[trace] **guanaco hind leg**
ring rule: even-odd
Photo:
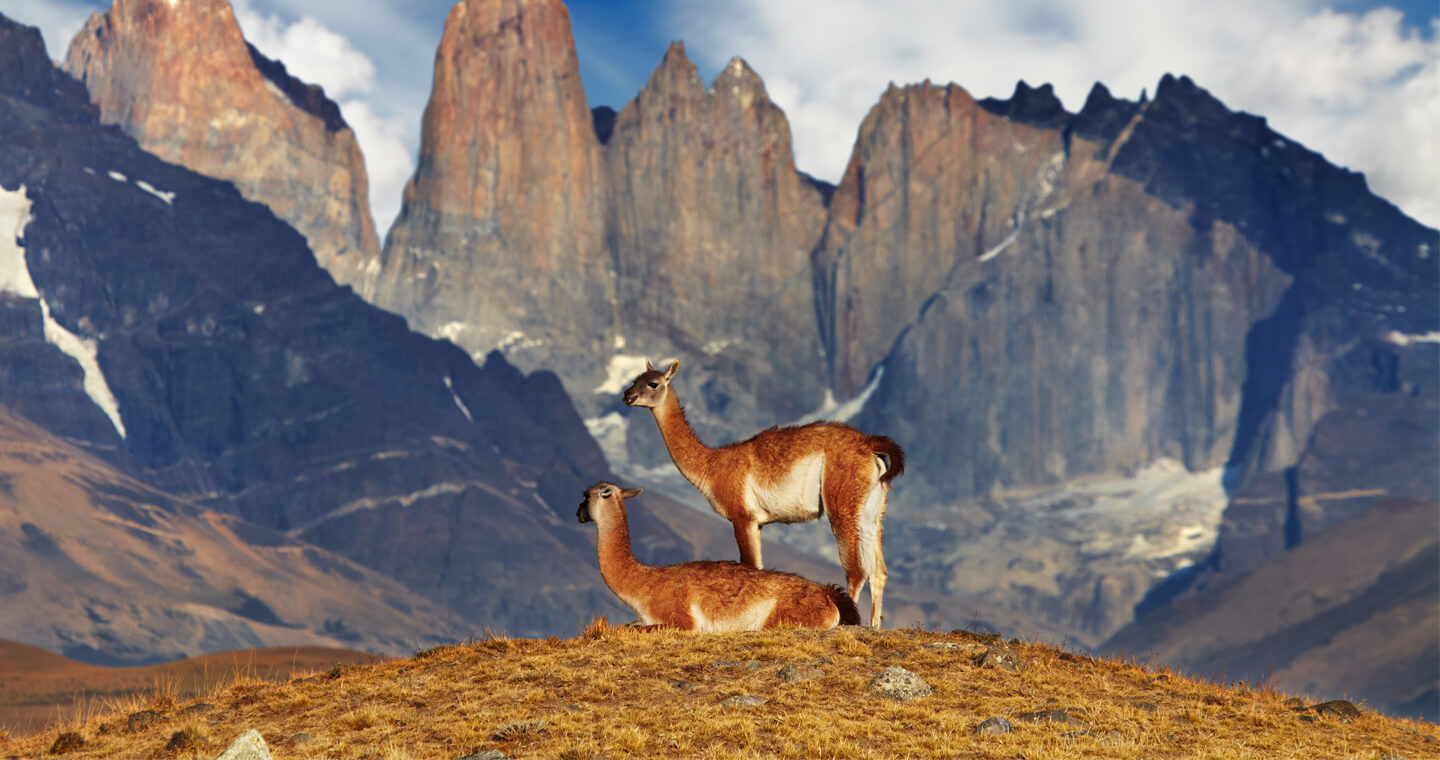
[[[870,592],[872,604],[871,619],[871,626],[878,629],[882,627],[882,602],[888,574],[883,555],[881,535],[883,531],[877,530],[876,542],[873,547],[873,571],[869,579]]]
[[[851,598],[858,604],[860,593],[868,581],[870,585],[873,608],[880,598],[876,596],[875,572],[876,546],[878,542],[876,509],[872,495],[877,483],[869,473],[839,466],[827,467],[822,492],[825,506],[836,540],[840,560],[846,574],[847,590]],[[872,625],[878,626],[879,612],[872,612]]]

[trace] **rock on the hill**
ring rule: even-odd
[[[1018,655],[1006,645],[988,647],[975,663],[980,667],[993,668],[1002,668],[1017,671],[1024,669],[1024,664]]]
[[[823,673],[820,669],[807,665],[797,665],[793,663],[786,663],[777,672],[777,678],[786,684],[794,684],[820,677]]]
[[[1011,723],[1003,717],[991,717],[978,724],[973,732],[978,735],[997,735],[1009,733],[1013,730]]]
[[[932,687],[920,676],[902,667],[892,666],[882,671],[871,681],[870,688],[873,693],[879,696],[904,702],[923,697],[930,696],[933,692]]]
[[[250,729],[236,739],[225,751],[215,758],[215,760],[274,760],[264,739],[258,731]]]

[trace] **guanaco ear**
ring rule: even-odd
[[[664,376],[667,381],[671,379],[677,372],[679,365],[678,360],[674,360],[664,373]]]
[[[634,488],[632,489],[625,489],[621,491],[621,495],[626,499],[634,498],[643,493],[643,489],[639,488]]]
[[[653,371],[653,367],[647,357],[645,361],[646,372]]]

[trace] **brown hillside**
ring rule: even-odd
[[[90,663],[121,666],[150,664],[213,652],[272,647],[310,646],[407,654],[418,648],[462,637],[470,630],[454,614],[394,581],[320,548],[229,515],[217,513],[148,486],[24,418],[0,406],[0,639],[20,641]]]
[[[1184,600],[1120,631],[1102,650],[1146,654],[1179,670],[1194,673],[1223,673],[1232,678],[1268,677],[1280,688],[1306,691],[1317,696],[1363,698],[1386,712],[1435,718],[1440,672],[1440,578],[1435,570],[1440,563],[1439,512],[1436,501],[1392,500],[1382,502],[1259,566],[1246,577],[1216,592]]]
[[[213,756],[247,729],[260,730],[276,758],[451,758],[494,749],[511,758],[897,758],[1279,758],[1433,757],[1440,746],[1440,729],[1432,724],[1390,718],[1345,704],[1336,713],[1268,689],[1200,682],[1130,664],[1080,657],[1047,645],[1012,642],[1008,648],[1023,663],[1020,671],[978,664],[993,643],[973,634],[843,628],[831,631],[785,629],[737,635],[704,635],[607,627],[602,622],[572,640],[490,640],[418,653],[415,657],[329,671],[280,684],[246,680],[205,697],[205,709],[166,696],[130,708],[155,710],[161,720],[131,732],[127,710],[68,725],[85,742],[68,757],[131,758]],[[895,665],[926,679],[932,693],[902,702],[874,691],[875,676]],[[39,755],[57,744],[58,730],[0,740],[0,754]],[[1007,719],[1014,729],[1002,735],[977,735],[976,726],[993,716]]]
[[[122,702],[131,697],[149,699],[159,690],[184,698],[207,694],[238,679],[281,681],[298,672],[329,669],[335,666],[379,662],[383,656],[350,650],[315,647],[282,647],[217,653],[143,667],[111,668],[84,664],[38,648],[0,638],[0,730],[31,731],[76,720],[76,712]]]

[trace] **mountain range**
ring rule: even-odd
[[[177,500],[348,559],[441,606],[464,624],[532,634],[575,630],[589,614],[619,610],[597,579],[589,535],[568,519],[579,489],[604,476],[657,487],[638,518],[646,561],[733,556],[722,525],[664,496],[696,501],[674,477],[653,423],[622,408],[618,392],[647,358],[681,360],[676,388],[703,440],[725,443],[775,423],[830,416],[897,439],[911,457],[887,520],[887,553],[911,622],[963,624],[974,619],[1097,648],[1158,647],[1179,667],[1251,672],[1255,663],[1325,659],[1327,643],[1299,634],[1325,614],[1360,627],[1398,615],[1433,633],[1439,592],[1416,571],[1434,545],[1406,545],[1401,571],[1383,541],[1354,542],[1353,576],[1305,607],[1284,606],[1273,581],[1365,525],[1440,525],[1440,237],[1368,190],[1364,180],[1225,105],[1185,76],[1165,76],[1151,99],[1119,100],[1098,84],[1078,113],[1066,112],[1049,87],[1019,84],[1011,98],[977,100],[956,84],[891,86],[859,127],[852,161],[836,187],[795,170],[787,122],[756,72],[737,57],[707,86],[677,42],[642,90],[620,110],[587,107],[564,5],[557,0],[463,0],[453,7],[440,45],[416,171],[382,247],[368,216],[363,161],[336,105],[246,44],[224,0],[121,0],[82,29],[56,71],[32,31],[10,24],[0,66],[0,183],[23,245],[20,268],[7,264],[7,342],[0,346],[1,404],[119,472]],[[1419,636],[1393,638],[1366,697],[1434,716],[1440,695],[1394,675],[1437,651]],[[806,574],[837,573],[823,529],[772,530],[812,556],[776,548]],[[1310,666],[1279,685],[1330,693],[1347,687],[1339,670]],[[1291,610],[1261,647],[1243,631],[1256,606]],[[1198,609],[1227,621],[1208,650],[1185,638]],[[1359,603],[1380,580],[1398,578],[1392,602]]]

